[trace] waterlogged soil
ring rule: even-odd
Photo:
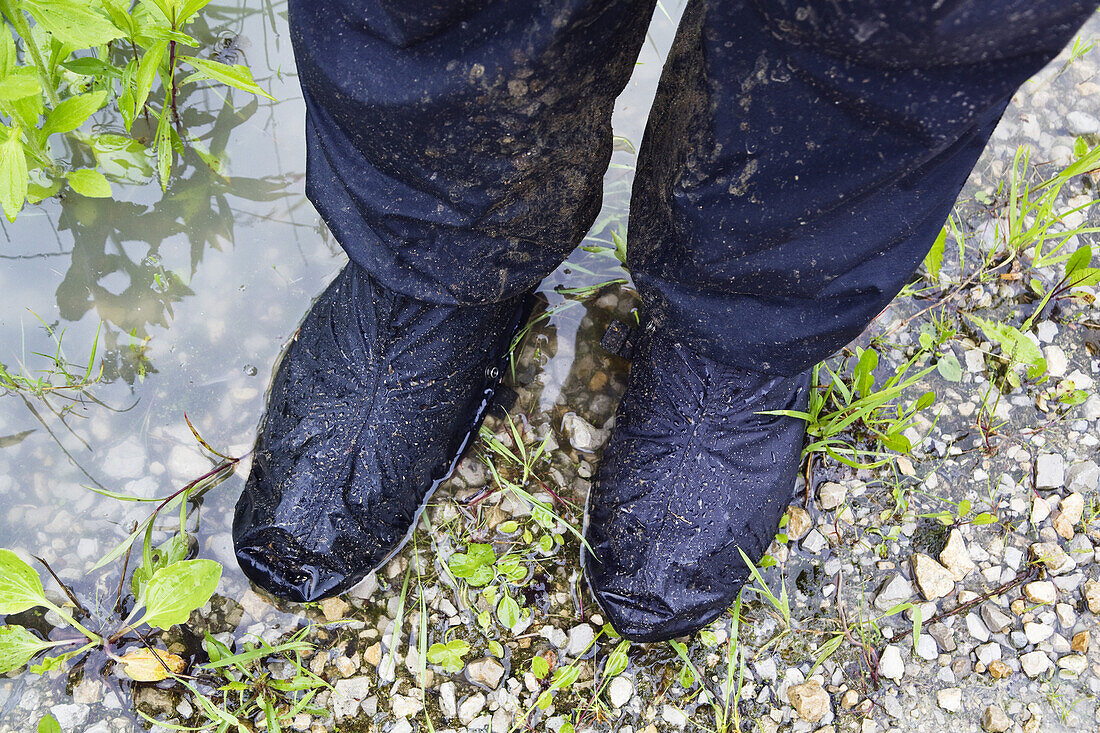
[[[1047,358],[1048,380],[1001,391],[1005,371],[997,350],[961,313],[1019,325],[1036,306],[1027,280],[1057,281],[1058,267],[1031,272],[1027,260],[957,288],[977,267],[977,243],[996,244],[996,209],[974,199],[996,196],[1019,144],[1029,143],[1047,175],[1071,162],[1075,136],[1100,140],[1099,58],[1092,52],[1068,65],[1062,56],[1019,92],[963,195],[959,213],[972,246],[960,263],[949,242],[939,283],[921,277],[857,342],[881,350],[880,380],[914,353],[922,332],[936,332],[925,309],[946,295],[956,334],[938,353],[957,357],[962,374],[932,371],[907,393],[907,402],[932,389],[938,400],[907,432],[913,455],[867,471],[816,457],[797,487],[797,506],[763,576],[776,597],[787,592],[789,616],[757,592],[745,592],[737,648],[731,654],[732,615],[684,642],[691,666],[668,644],[629,646],[620,672],[607,666],[620,642],[609,635],[579,572],[579,544],[564,522],[578,526],[629,363],[598,346],[610,322],[632,323],[638,300],[629,286],[614,283],[575,296],[558,292],[625,276],[614,257],[580,251],[543,284],[544,312],[517,351],[509,412],[528,449],[547,446],[524,490],[555,510],[563,522],[539,513],[515,493],[494,490],[482,441],[435,495],[412,544],[348,596],[309,606],[280,603],[250,587],[234,562],[228,523],[248,465],[204,495],[187,519],[197,554],[225,566],[217,594],[188,623],[149,640],[195,663],[205,662],[204,631],[237,648],[256,636],[274,644],[307,625],[315,649],[303,663],[330,684],[283,730],[380,732],[585,729],[651,733],[717,727],[714,700],[728,729],[767,731],[1005,730],[1052,731],[1095,728],[1100,674],[1095,614],[1100,610],[1100,571],[1094,561],[1100,415],[1097,307],[1087,299],[1063,300],[1041,314],[1031,331]],[[96,342],[104,378],[78,403],[0,395],[0,545],[43,558],[91,611],[98,629],[115,626],[122,562],[91,570],[149,512],[149,504],[122,503],[88,490],[90,486],[141,497],[165,496],[212,468],[187,428],[185,413],[213,447],[240,456],[251,447],[272,365],[312,299],[345,262],[303,195],[302,107],[281,3],[259,8],[242,2],[222,7],[200,38],[209,48],[238,48],[277,103],[210,88],[184,100],[184,121],[225,163],[219,174],[191,155],[165,197],[154,182],[116,186],[116,200],[90,200],[75,195],[31,208],[5,230],[0,256],[0,362],[34,371],[55,347],[38,318],[61,333],[65,355],[80,364]],[[142,713],[164,723],[158,730],[203,724],[199,705],[178,683],[133,684],[98,652],[63,670],[0,677],[0,732],[34,730],[41,715],[52,713],[65,731],[118,732],[151,728]],[[636,145],[675,22],[659,8],[640,65],[616,109],[615,132]],[[495,582],[495,599],[453,577],[446,559],[477,541],[519,558],[524,578]],[[585,245],[608,245],[625,220],[633,154],[624,142],[607,176],[605,206]],[[428,644],[468,641],[460,672],[418,659],[422,628]],[[1056,567],[1029,564],[1032,545],[1050,542],[1071,560]],[[63,639],[51,614],[27,613],[7,619]],[[512,628],[501,625],[499,608],[504,591],[522,608]],[[485,423],[505,446],[519,450],[500,412]],[[1092,179],[1078,179],[1064,193],[1074,205],[1094,195]],[[511,481],[523,478],[518,466],[496,455],[493,463]],[[553,670],[576,670],[576,681],[551,691]],[[1072,385],[1088,399],[1066,407],[1056,397]],[[284,662],[266,668],[275,680],[292,674]],[[51,578],[47,591],[62,604],[61,586]],[[153,540],[163,540],[174,523],[166,518]],[[1088,43],[1100,30],[1096,19],[1082,33]],[[916,605],[886,618],[884,613],[906,601]],[[916,555],[947,565],[946,577]],[[915,608],[920,608],[920,634],[913,638]],[[932,514],[954,514],[951,529]]]

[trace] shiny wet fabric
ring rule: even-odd
[[[643,642],[666,640],[697,630],[726,611],[750,574],[741,551],[757,564],[774,537],[780,519],[793,495],[806,425],[798,418],[759,414],[771,410],[804,410],[808,394],[808,374],[780,378],[716,363],[673,337],[655,332],[643,340],[616,416],[616,424],[588,500],[586,538],[591,550],[584,553],[585,570],[597,601],[622,637]]]
[[[281,598],[308,602],[341,593],[355,584],[402,545],[430,491],[448,471],[480,419],[497,385],[510,340],[528,312],[526,297],[484,306],[440,306],[416,301],[383,288],[355,264],[349,264],[313,305],[278,366],[245,489],[236,506],[233,535],[238,561],[250,579]]]

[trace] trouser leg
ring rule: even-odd
[[[661,80],[641,149],[631,208],[628,263],[655,326],[683,336],[712,358],[752,370],[784,374],[799,373],[849,342],[896,295],[930,246],[1015,89],[1055,55],[1096,6],[1095,0],[691,0]]]
[[[426,4],[394,0],[290,1],[292,36],[307,109],[307,193],[350,257],[388,288],[417,299],[442,304],[498,302],[530,289],[558,265],[579,242],[600,208],[602,177],[611,153],[610,120],[614,99],[627,82],[656,0],[471,0]]]

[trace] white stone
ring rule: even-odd
[[[398,718],[404,718],[415,715],[423,709],[422,701],[414,697],[394,694],[391,698],[391,710],[394,716]]]
[[[613,706],[617,708],[621,708],[628,703],[633,696],[634,691],[632,681],[624,675],[621,674],[612,679],[608,687],[608,692],[609,698]]]
[[[1050,321],[1044,321],[1037,325],[1036,334],[1040,342],[1045,343],[1052,343],[1058,332],[1058,326]]]
[[[911,558],[913,574],[917,586],[926,600],[934,600],[947,595],[954,587],[954,579],[949,571],[942,565],[923,553],[915,553]]]
[[[1072,654],[1060,657],[1058,661],[1058,667],[1079,676],[1085,672],[1088,666],[1088,661],[1085,655],[1077,654]]]
[[[61,730],[66,731],[72,731],[85,722],[89,713],[89,707],[85,705],[70,703],[52,705],[50,711],[60,725]]]
[[[1047,364],[1047,370],[1050,375],[1057,378],[1063,377],[1066,373],[1068,366],[1067,358],[1064,351],[1058,346],[1054,344],[1044,347],[1043,351]]]
[[[1076,568],[1076,563],[1059,545],[1053,542],[1033,543],[1030,547],[1030,552],[1033,559],[1042,563],[1049,574],[1055,576],[1070,573]]]
[[[1055,603],[1057,599],[1057,592],[1053,583],[1049,581],[1034,581],[1025,585],[1024,590],[1025,597],[1033,603],[1050,605]]]
[[[828,543],[824,535],[815,528],[810,531],[802,542],[802,548],[807,552],[815,555],[824,550]]]
[[[899,682],[904,674],[905,668],[900,652],[897,646],[891,645],[886,645],[880,657],[878,668],[879,674],[895,681]]]
[[[670,704],[663,704],[661,714],[663,721],[676,728],[684,728],[688,721],[687,717],[684,712]]]
[[[1037,622],[1029,622],[1024,624],[1024,632],[1030,644],[1037,645],[1048,639],[1054,632],[1053,628],[1045,624]]]
[[[1067,475],[1067,487],[1070,491],[1088,493],[1100,490],[1100,466],[1092,460],[1088,460],[1072,464],[1068,470]]]
[[[939,556],[940,561],[950,572],[955,581],[962,581],[976,566],[967,550],[966,545],[958,528],[953,528],[944,549]]]
[[[568,633],[568,640],[565,651],[567,655],[576,657],[586,651],[594,638],[594,632],[592,627],[586,623],[582,623],[570,629]]]
[[[990,638],[990,632],[977,613],[970,613],[965,618],[967,629],[973,639],[981,643],[988,642]]]
[[[984,710],[981,721],[982,728],[989,733],[1005,733],[1013,724],[1001,706],[991,705]]]
[[[565,415],[562,422],[562,430],[568,439],[572,447],[579,451],[586,452],[596,452],[604,446],[610,437],[610,430],[598,429],[578,415],[571,412]]]
[[[949,712],[957,712],[961,709],[962,695],[962,689],[955,687],[942,689],[937,691],[937,703],[943,709]]]
[[[479,692],[466,698],[460,705],[458,709],[458,719],[465,725],[469,726],[472,721],[481,713],[485,706],[486,702],[486,696]]]
[[[843,504],[846,498],[847,490],[843,485],[835,482],[825,482],[818,488],[818,500],[820,508],[826,511],[835,510]]]
[[[1064,457],[1057,453],[1041,453],[1036,460],[1036,489],[1052,489],[1062,487],[1065,481],[1065,464]]]
[[[332,696],[330,702],[334,716],[338,719],[355,715],[359,709],[361,701],[367,696],[372,680],[366,676],[353,677],[355,678],[342,679],[335,682]]]
[[[1038,496],[1033,496],[1030,520],[1035,526],[1046,520],[1050,515],[1051,511],[1049,503],[1044,499]]]
[[[971,349],[966,351],[964,358],[968,372],[973,373],[980,373],[984,371],[985,367],[985,360],[983,352],[977,349]]]
[[[1044,673],[1050,668],[1051,664],[1049,657],[1044,652],[1038,651],[1034,651],[1021,655],[1019,659],[1022,669],[1028,677],[1034,678]]]
[[[812,679],[802,684],[793,686],[788,689],[787,694],[788,699],[800,717],[804,720],[812,723],[816,723],[826,716],[831,710],[831,702],[829,696],[817,679]]]
[[[1084,498],[1081,493],[1074,492],[1062,499],[1059,512],[1053,522],[1053,526],[1060,536],[1066,539],[1072,539],[1075,533],[1075,526],[1082,520],[1084,505]]]
[[[439,689],[440,695],[440,705],[441,711],[446,718],[453,718],[457,715],[456,694],[456,688],[453,682],[448,681],[441,684]]]
[[[1079,110],[1075,110],[1067,113],[1066,118],[1067,125],[1070,131],[1076,135],[1094,134],[1100,132],[1100,120],[1091,115]]]
[[[927,661],[937,660],[939,652],[936,642],[933,637],[926,633],[922,633],[917,641],[915,645],[915,652],[917,656]]]
[[[496,660],[492,658],[485,658],[467,664],[466,672],[467,676],[471,681],[489,688],[495,689],[504,673],[504,667]]]

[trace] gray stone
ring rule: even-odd
[[[1013,618],[1007,614],[992,602],[987,602],[982,605],[980,610],[982,619],[989,631],[993,633],[1001,633],[1013,624]]]
[[[592,453],[597,451],[605,445],[611,435],[609,430],[599,429],[574,413],[567,413],[562,422],[562,430],[568,439],[572,447],[579,451]]]
[[[353,716],[357,713],[361,702],[367,696],[371,683],[371,678],[366,676],[360,676],[347,679],[342,679],[335,682],[332,696],[330,702],[334,716],[338,720],[342,718]]]
[[[1068,470],[1066,483],[1068,490],[1086,493],[1100,490],[1100,466],[1094,461],[1088,460],[1072,464]]]
[[[440,705],[441,711],[446,718],[453,718],[457,716],[456,688],[453,682],[448,681],[441,684],[439,689],[440,697]]]
[[[847,490],[843,485],[835,482],[825,482],[818,488],[818,501],[820,508],[826,511],[835,510],[843,504],[846,498]]]
[[[894,573],[885,581],[876,595],[874,602],[874,606],[878,611],[885,612],[897,605],[910,600],[914,594],[914,589],[908,580],[900,574]]]
[[[89,706],[75,703],[64,703],[51,706],[50,711],[60,725],[62,731],[71,731],[84,724],[89,714]]]
[[[592,627],[589,624],[583,623],[575,626],[568,631],[568,640],[565,651],[567,655],[575,657],[585,652],[593,641],[595,635]]]
[[[1000,707],[996,705],[989,705],[982,714],[981,722],[982,728],[989,733],[1004,733],[1009,730],[1012,724],[1004,710]]]
[[[1037,457],[1035,466],[1036,478],[1036,489],[1052,489],[1062,487],[1065,482],[1065,463],[1064,458],[1061,454],[1053,453],[1043,453]]]
[[[1033,559],[1042,563],[1049,574],[1054,576],[1070,573],[1076,568],[1076,563],[1057,543],[1051,542],[1033,543],[1030,547],[1030,552]]]

